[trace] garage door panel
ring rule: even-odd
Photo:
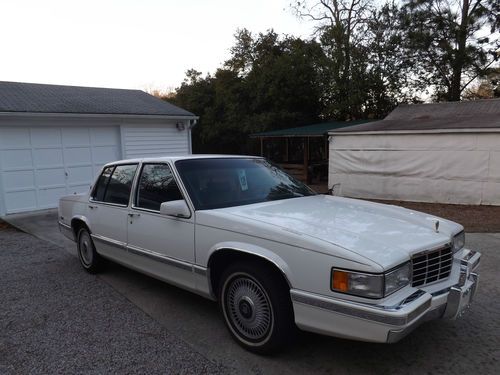
[[[61,132],[60,128],[31,128],[31,144],[33,148],[42,147],[61,147]]]
[[[114,146],[100,146],[98,147],[93,147],[93,159],[94,163],[99,164],[105,164],[109,162],[117,160],[119,158],[118,147]]]
[[[7,213],[11,213],[30,210],[36,209],[37,207],[36,193],[35,190],[27,190],[27,191],[5,192],[5,204]]]
[[[0,148],[7,148],[15,146],[16,147],[30,147],[30,142],[29,129],[25,128],[0,128]]]
[[[24,170],[22,171],[7,171],[3,173],[3,183],[5,191],[9,192],[10,191],[14,191],[24,189],[35,189],[35,180],[33,170]]]
[[[49,187],[60,186],[65,186],[66,182],[66,178],[64,170],[60,168],[53,169],[45,169],[36,171],[36,184],[40,189]]]
[[[43,127],[20,127],[13,128],[0,127],[0,191],[4,191],[0,199],[4,201],[0,211],[8,213],[22,212],[39,209],[57,207],[59,198],[67,194],[87,192],[103,164],[119,159],[121,155],[119,127],[72,127],[64,128],[51,126]]]
[[[89,145],[90,143],[89,131],[88,128],[63,128],[62,130],[63,146],[78,146]]]
[[[20,169],[33,168],[32,154],[31,149],[27,149],[23,150],[7,150],[1,152],[2,170],[11,170]]]
[[[84,184],[80,185],[77,185],[68,187],[68,194],[76,194],[88,192],[90,188],[91,184]]]
[[[59,187],[47,188],[43,188],[39,189],[38,194],[38,202],[39,208],[47,208],[54,207],[54,202],[58,202],[59,198],[67,194],[66,186],[62,185],[64,186]]]
[[[64,148],[64,160],[65,164],[69,166],[74,165],[88,165],[92,164],[91,151],[89,147],[73,147],[69,148]]]
[[[56,167],[63,168],[64,164],[63,159],[63,153],[61,149],[37,149],[33,150],[33,153],[35,161],[35,166],[38,168]]]
[[[86,167],[71,167],[67,168],[68,177],[67,175],[67,181],[70,186],[81,184],[86,184],[84,183],[90,184],[94,177],[93,168],[90,166]]]
[[[119,129],[115,127],[116,128],[110,127],[104,127],[100,128],[91,128],[90,131],[91,143],[94,145],[104,145],[102,146],[116,145],[116,140],[119,139]]]

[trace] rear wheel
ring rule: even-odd
[[[96,251],[95,247],[89,232],[86,228],[81,228],[78,233],[77,249],[80,262],[84,269],[88,272],[94,274],[100,271],[103,261],[102,259]]]
[[[246,349],[258,353],[270,353],[280,349],[288,342],[295,331],[292,307],[289,294],[289,289],[283,279],[272,267],[260,262],[246,262],[232,264],[226,269],[221,279],[219,290],[219,303],[227,327],[235,340]]]

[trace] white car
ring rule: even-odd
[[[235,340],[244,347],[255,352],[271,352],[287,343],[296,326],[303,330],[350,339],[382,343],[398,341],[423,321],[436,318],[456,318],[470,304],[478,282],[476,270],[480,260],[480,253],[465,248],[463,226],[450,221],[399,207],[318,194],[262,158],[242,156],[193,155],[189,156],[124,160],[105,165],[89,193],[62,197],[59,208],[59,224],[62,232],[77,243],[79,258],[83,267],[92,274],[100,269],[105,258],[219,302],[225,323]]]

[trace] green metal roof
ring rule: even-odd
[[[320,123],[304,126],[271,131],[256,133],[249,135],[252,137],[291,137],[298,136],[302,137],[307,136],[319,136],[326,135],[328,131],[351,126],[363,124],[373,120],[358,120],[356,121],[351,121],[347,122],[343,121],[336,121],[330,122]]]

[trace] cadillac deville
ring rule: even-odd
[[[424,321],[440,318],[457,318],[470,305],[478,283],[477,269],[481,254],[465,247],[464,228],[457,223],[399,207],[318,194],[260,157],[195,155],[190,156],[125,160],[105,165],[88,193],[63,197],[59,206],[59,224],[61,232],[76,242],[80,264],[90,273],[98,272],[106,259],[113,261],[218,302],[225,323],[232,337],[246,349],[262,354],[283,347],[296,326],[303,330],[350,339],[383,343],[397,342]]]

